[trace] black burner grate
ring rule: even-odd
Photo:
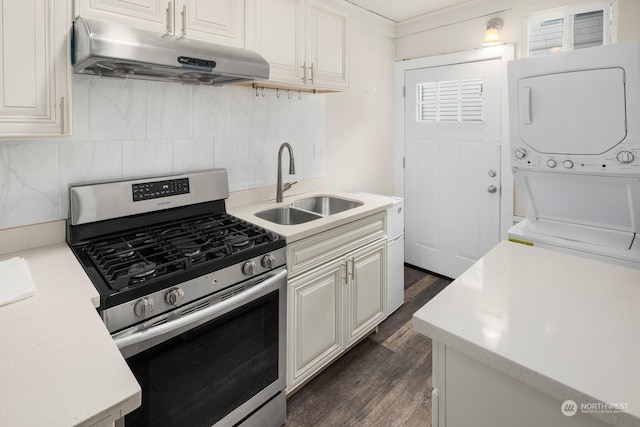
[[[253,247],[279,239],[276,235],[257,226],[226,214],[208,215],[145,227],[126,233],[92,240],[83,248],[110,288],[117,291],[179,272],[188,270],[194,266],[209,263]]]

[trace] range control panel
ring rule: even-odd
[[[167,180],[153,182],[141,183],[136,183],[132,184],[132,196],[134,202],[183,194],[188,194],[190,191],[188,178],[181,178],[177,179]]]
[[[636,144],[622,144],[609,152],[598,155],[590,155],[541,153],[524,144],[517,144],[512,150],[511,157],[512,167],[518,169],[540,170],[570,173],[604,173],[629,174],[640,174],[640,143]]]

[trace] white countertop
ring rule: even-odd
[[[95,308],[99,306],[99,294],[66,243],[56,244],[9,254],[0,255],[0,261],[19,256],[27,260],[36,287],[35,296],[16,303],[0,307],[0,325],[18,320],[75,302],[89,299]]]
[[[95,309],[99,302],[99,294],[65,242],[0,256],[0,260],[19,256],[27,259],[35,287],[35,296],[0,307],[0,340],[2,352],[0,399],[0,426],[39,426],[108,425],[140,405],[141,393],[140,388]]]
[[[579,403],[628,403],[627,413],[599,413],[594,415],[610,424],[618,426],[640,426],[640,317],[640,271],[534,247],[503,241],[416,313],[413,319],[414,329],[562,401],[571,399]]]
[[[374,214],[383,211],[392,206],[391,202],[378,198],[332,190],[326,191],[316,191],[285,197],[283,203],[277,203],[273,201],[227,208],[228,213],[281,235],[290,243],[339,226]],[[363,202],[363,205],[349,210],[297,225],[280,225],[257,217],[254,213],[277,207],[286,207],[296,200],[325,195],[333,196],[349,200]]]

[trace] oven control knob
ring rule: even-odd
[[[242,268],[242,272],[246,275],[252,275],[256,274],[257,268],[257,264],[253,261],[248,261],[243,264]]]
[[[149,316],[153,313],[154,307],[154,302],[152,298],[142,298],[135,304],[134,308],[134,312],[138,317],[145,318]]]
[[[550,158],[547,162],[548,167],[553,168],[555,168],[557,166],[557,162],[555,160],[551,159]]]
[[[165,298],[166,303],[173,306],[179,306],[182,302],[184,299],[184,291],[180,288],[172,288],[166,293]]]
[[[262,259],[261,263],[263,267],[268,268],[270,269],[274,267],[275,259],[276,258],[272,255],[270,254],[266,254]]]
[[[628,151],[622,151],[617,154],[617,159],[620,163],[624,164],[628,164],[632,163],[634,159],[634,155],[632,152]]]
[[[515,150],[515,157],[518,159],[523,159],[526,157],[527,153],[525,149],[523,148],[519,148]]]
[[[574,164],[573,161],[569,160],[565,160],[563,163],[564,167],[568,169],[569,169],[573,168]]]

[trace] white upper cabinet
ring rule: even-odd
[[[187,0],[179,3],[181,9],[179,13],[183,22],[178,26],[183,29],[181,34],[188,37],[241,48],[245,47],[244,6],[244,1],[240,0]]]
[[[195,39],[208,41],[224,45],[243,48],[245,44],[244,9],[244,0],[76,0],[75,7],[75,15],[95,18],[122,23],[143,28]]]
[[[0,57],[2,72],[0,76],[2,80],[0,87],[0,137],[32,137],[70,135],[70,64],[68,35],[70,26],[68,0],[37,1],[5,1],[1,3],[1,19],[0,44],[3,48]]]
[[[300,0],[249,0],[247,11],[248,22],[247,27],[248,32],[247,47],[263,55],[270,65],[270,81],[298,85],[304,84],[305,40],[305,3]]]
[[[318,1],[308,0],[247,0],[247,47],[260,53],[271,65],[269,82],[308,89],[333,90],[342,90],[348,88],[348,66],[349,44],[348,14]]]
[[[348,14],[326,6],[312,0],[308,5],[307,20],[307,82],[317,87],[348,88],[348,66],[349,44]]]

